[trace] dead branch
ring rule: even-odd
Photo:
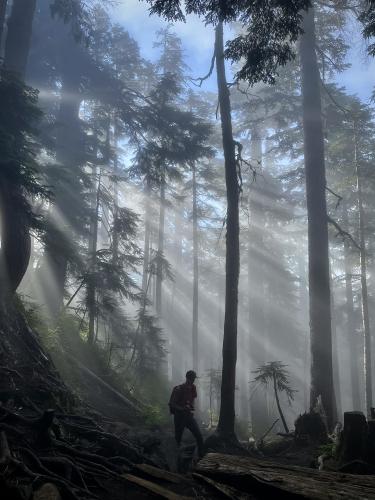
[[[216,54],[215,49],[212,57],[210,66],[209,71],[204,77],[192,78],[191,80],[193,84],[199,87],[201,87],[204,81],[208,79],[212,75],[214,68],[216,58]],[[200,83],[195,83],[195,82],[199,82]]]
[[[340,204],[343,199],[343,197],[338,194],[332,190],[332,189],[327,186],[326,185],[326,190],[330,193],[337,198],[337,202],[335,208],[336,209],[338,208]]]
[[[361,250],[361,247],[360,246],[355,240],[350,233],[349,233],[341,228],[341,226],[333,219],[329,216],[328,217],[328,222],[334,226],[337,230],[338,232],[336,236],[340,236],[344,238],[348,238],[359,251]]]

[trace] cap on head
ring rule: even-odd
[[[192,370],[190,370],[186,372],[186,379],[191,380],[195,380],[197,377],[196,372]]]

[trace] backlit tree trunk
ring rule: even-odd
[[[250,370],[254,370],[259,366],[266,363],[266,317],[265,313],[266,301],[265,270],[265,263],[258,258],[264,252],[263,231],[265,227],[265,208],[260,187],[257,183],[253,183],[252,172],[249,172],[248,215],[249,219],[248,235],[248,318],[249,356],[252,361]],[[265,392],[251,390],[250,409],[252,430],[255,435],[262,435],[269,426],[267,416],[267,396]],[[250,155],[251,161],[257,169],[257,171],[261,170],[262,162],[262,140],[259,128],[255,125],[251,130],[251,146]]]
[[[349,349],[351,389],[353,409],[355,411],[360,411],[361,407],[360,394],[359,371],[358,363],[359,353],[359,335],[357,339],[354,318],[354,306],[352,280],[353,271],[350,261],[350,245],[346,237],[344,240],[344,255],[345,277],[346,314],[347,320],[347,332]],[[344,200],[343,202],[343,221],[345,229],[349,228],[348,211]]]
[[[0,181],[0,205],[2,217],[1,224],[0,282],[1,294],[11,294],[16,291],[27,269],[31,252],[31,240],[29,228],[29,218],[25,213],[23,201],[23,194],[17,186],[10,186],[3,177]],[[10,17],[8,21],[8,28],[4,58],[4,68],[13,72],[20,80],[24,80],[30,47],[32,28],[35,10],[36,0],[14,0]],[[22,137],[16,139],[22,142]]]
[[[81,76],[72,60],[68,60],[64,63],[63,70],[61,96],[58,122],[59,126],[56,141],[56,159],[65,168],[73,170],[77,167],[80,136],[79,117],[79,111],[81,102],[80,87]],[[45,253],[52,279],[52,283],[47,282],[45,293],[50,313],[52,318],[57,318],[63,306],[65,287],[68,268],[67,257],[56,244],[55,238],[52,232],[52,235],[47,234]],[[74,237],[72,233],[71,221],[70,206],[75,206],[76,200],[70,198],[69,183],[63,182],[54,188],[55,203],[51,210],[52,223],[65,239],[69,240]]]
[[[198,275],[199,271],[198,264],[198,221],[197,198],[196,166],[194,162],[192,165],[193,175],[193,245],[193,311],[192,334],[192,350],[193,368],[197,373],[198,369],[198,308],[199,288]]]
[[[150,234],[151,230],[150,226],[151,210],[151,193],[150,180],[148,175],[146,178],[145,192],[145,222],[144,251],[143,263],[142,284],[142,290],[145,294],[147,286],[149,270],[150,258]]]
[[[220,413],[217,432],[222,438],[234,438],[235,408],[236,365],[237,357],[237,330],[238,296],[239,266],[240,259],[239,250],[239,191],[235,150],[232,128],[230,97],[226,79],[224,55],[223,32],[223,26],[221,22],[216,29],[215,50],[218,89],[225,168],[225,174],[227,195],[226,246],[226,283],[224,331],[223,344],[223,358]]]
[[[162,315],[162,282],[163,278],[162,274],[163,272],[162,265],[160,260],[164,253],[164,238],[165,216],[165,170],[163,166],[161,177],[160,192],[160,206],[159,219],[158,242],[158,254],[159,258],[157,263],[156,286],[156,298],[155,302],[156,306],[156,312],[159,317],[163,316]]]
[[[302,75],[303,119],[305,168],[307,202],[308,224],[309,284],[311,349],[311,390],[310,405],[314,406],[317,397],[321,396],[329,427],[333,426],[336,414],[334,396],[332,356],[331,308],[330,291],[329,254],[327,219],[325,166],[319,71],[315,47],[315,34],[314,11],[311,7],[308,12],[304,14],[303,26],[304,34],[301,38],[300,45],[300,55]]]
[[[93,212],[90,226],[89,249],[90,267],[91,271],[95,270],[96,264],[96,256],[98,240],[98,233],[99,211],[100,201],[101,179],[100,171],[98,181],[96,178],[98,174],[97,167],[92,167],[92,174],[93,177],[92,181],[93,185],[92,198],[92,206]],[[87,287],[87,306],[89,322],[88,329],[88,339],[87,337],[88,344],[93,345],[95,341],[95,320],[97,320],[96,291],[96,285],[91,277]]]
[[[332,279],[331,281],[331,297],[332,319],[332,353],[333,371],[334,389],[336,409],[337,415],[339,420],[341,421],[343,416],[342,409],[341,398],[340,381],[341,379],[340,374],[339,351],[339,346],[341,345],[338,339],[338,331],[336,327],[334,295],[333,291],[334,289]]]
[[[355,146],[354,157],[356,174],[357,188],[359,233],[360,241],[360,266],[361,284],[362,306],[362,315],[364,342],[364,360],[365,396],[365,406],[368,418],[371,418],[372,396],[372,367],[371,344],[371,336],[368,301],[367,274],[367,263],[365,233],[365,216],[363,204],[363,182],[360,161],[358,157],[358,149],[356,132],[354,124],[354,148]]]

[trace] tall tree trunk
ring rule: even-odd
[[[327,218],[324,146],[321,106],[320,81],[315,45],[314,10],[312,6],[304,15],[303,24],[304,33],[301,38],[300,45],[300,55],[302,75],[303,117],[305,170],[307,202],[308,224],[309,284],[310,314],[311,356],[311,390],[310,405],[314,406],[318,396],[321,396],[329,427],[332,428],[336,416],[333,377],[332,354],[331,312],[328,233]]]
[[[9,70],[14,71],[21,80],[24,80],[30,47],[32,31],[32,27],[36,4],[36,0],[13,0],[13,4],[10,16],[8,22],[8,31],[5,46],[4,67]]]
[[[79,121],[79,110],[81,102],[80,89],[81,76],[74,64],[68,59],[64,65],[63,70],[61,96],[56,143],[56,160],[66,168],[72,169],[72,175],[76,175],[73,169],[77,168],[80,136]],[[47,234],[45,253],[53,283],[46,283],[46,297],[50,313],[52,318],[57,318],[63,306],[65,287],[68,265],[66,254],[56,244],[54,232],[50,235]],[[55,203],[51,210],[54,224],[61,233],[61,237],[68,241],[74,238],[71,228],[72,221],[69,215],[70,208],[74,206],[77,202],[71,192],[69,183],[61,182],[54,189]]]
[[[151,190],[150,179],[148,175],[146,177],[146,183],[144,192],[145,194],[145,225],[144,248],[143,266],[142,281],[142,290],[145,295],[148,282],[149,267],[150,261],[150,246],[151,220],[150,222],[151,214]]]
[[[223,358],[220,413],[217,432],[220,436],[227,439],[234,438],[235,409],[236,364],[237,358],[237,330],[238,296],[239,266],[240,261],[239,246],[239,190],[235,152],[235,143],[233,138],[231,114],[230,96],[227,84],[225,69],[223,35],[223,24],[219,23],[216,29],[215,46],[216,65],[219,100],[225,168],[225,174],[227,195],[226,248],[226,285],[224,331],[223,344]]]
[[[175,278],[172,285],[173,289],[172,310],[170,319],[171,325],[170,329],[173,333],[171,337],[172,373],[172,380],[178,380],[183,378],[185,368],[186,358],[184,354],[187,347],[187,339],[184,333],[184,319],[181,314],[179,306],[185,300],[183,295],[185,277],[182,264],[182,242],[184,230],[184,226],[183,207],[182,203],[178,203],[174,210],[174,242],[173,247],[175,267]],[[189,368],[191,367],[189,361]]]
[[[113,215],[114,221],[117,221],[118,215],[119,200],[118,183],[117,177],[119,173],[118,162],[118,142],[119,136],[117,122],[116,113],[114,119],[113,148],[114,146],[114,157],[113,170],[115,179],[113,183],[114,201],[114,208]],[[113,261],[116,265],[118,261],[119,247],[119,241],[117,228],[115,226],[113,233],[112,242],[112,246]]]
[[[4,30],[5,24],[5,20],[7,4],[7,0],[0,0],[0,57],[2,53],[2,41]]]
[[[198,369],[198,300],[199,288],[198,275],[199,271],[198,264],[198,218],[197,195],[196,165],[194,161],[192,165],[193,177],[193,242],[193,311],[192,334],[192,350],[193,368],[197,373]]]
[[[31,241],[29,223],[29,217],[25,214],[23,196],[18,187],[10,185],[5,179],[1,179],[0,190],[0,204],[2,216],[1,229],[1,242],[0,263],[1,295],[12,294],[16,291],[27,269],[31,252]],[[24,80],[30,47],[32,28],[35,10],[36,0],[14,0],[10,17],[8,21],[8,30],[5,48],[4,61],[4,68],[14,72],[20,80]],[[22,142],[23,138],[19,137],[16,139]]]
[[[347,332],[349,348],[350,366],[351,389],[353,410],[356,411],[360,411],[361,407],[360,394],[359,371],[358,363],[359,353],[358,345],[359,337],[356,340],[356,332],[354,318],[354,306],[352,280],[353,271],[350,261],[350,246],[346,237],[344,240],[344,255],[345,277],[346,314],[347,318]],[[343,218],[344,228],[349,229],[348,212],[345,201],[343,201]]]
[[[341,399],[340,380],[341,380],[340,375],[339,350],[338,334],[336,326],[334,295],[333,291],[334,289],[332,279],[331,281],[331,297],[332,319],[332,351],[333,373],[334,387],[335,401],[337,416],[339,421],[342,421],[343,416]]]
[[[248,232],[248,300],[249,356],[252,361],[252,371],[266,362],[266,328],[265,305],[266,301],[265,284],[265,267],[264,262],[259,262],[259,256],[264,250],[263,236],[262,232],[265,225],[265,208],[260,187],[256,183],[252,184],[252,172],[249,173],[248,212],[249,223]],[[262,435],[269,426],[267,416],[267,394],[263,391],[254,391],[251,395],[250,405],[252,430],[255,435]],[[254,126],[251,131],[251,160],[260,170],[262,165],[262,142],[261,133],[258,127]],[[256,288],[253,287],[256,282]]]
[[[371,339],[370,321],[369,316],[368,300],[367,277],[367,265],[365,233],[365,216],[363,204],[363,190],[361,166],[358,157],[358,149],[356,131],[356,123],[354,126],[354,148],[355,146],[354,157],[356,174],[358,207],[359,226],[360,246],[360,265],[361,283],[362,305],[362,315],[364,342],[364,366],[365,388],[365,406],[368,418],[371,418],[372,396],[372,372]]]
[[[302,325],[306,320],[306,316],[308,313],[308,289],[306,281],[306,269],[304,253],[300,253],[298,260],[298,271],[300,283],[299,288],[299,296],[300,320]],[[303,366],[303,396],[304,412],[308,411],[309,405],[309,378],[310,380],[309,365],[310,352],[309,347],[309,334],[308,329],[304,330],[304,336],[301,355]]]
[[[101,175],[99,171],[99,178],[97,182],[97,167],[92,167],[93,182],[92,203],[93,213],[90,227],[89,250],[90,266],[91,270],[95,270],[96,264],[96,256],[98,240],[99,207],[100,205]],[[89,345],[93,345],[95,341],[95,320],[97,320],[96,289],[96,285],[91,277],[87,287],[87,306],[89,322],[88,329],[88,336],[87,340]]]
[[[163,166],[162,168],[160,190],[160,207],[159,218],[158,241],[158,256],[156,280],[156,312],[159,317],[163,316],[162,315],[162,284],[163,278],[162,274],[163,272],[161,259],[164,254],[164,239],[165,217],[165,169]]]

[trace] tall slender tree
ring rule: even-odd
[[[204,16],[207,22],[216,25],[215,42],[215,55],[224,152],[227,195],[227,225],[226,288],[223,351],[223,371],[221,393],[221,404],[219,422],[217,432],[222,438],[231,440],[234,436],[235,408],[235,390],[237,347],[237,320],[239,265],[239,212],[238,208],[239,190],[235,144],[232,131],[230,97],[225,72],[223,33],[223,21],[231,21],[240,18],[247,32],[228,44],[227,55],[237,61],[245,57],[245,63],[237,77],[247,79],[252,83],[261,80],[272,82],[278,66],[287,62],[292,56],[292,49],[289,42],[294,42],[301,31],[299,24],[301,17],[300,10],[309,6],[309,1],[277,2],[272,1],[272,9],[268,2],[254,3],[245,7],[243,2],[220,2],[215,5],[200,1],[187,0],[183,2],[179,0],[172,0],[167,3],[156,0],[147,0],[151,5],[151,12],[162,14],[169,19],[183,20],[185,18],[181,4],[185,4],[186,13],[194,13]],[[274,31],[264,30],[264,26],[274,26]]]
[[[360,158],[359,160],[358,141],[357,134],[359,133],[358,126],[358,122],[356,117],[354,117],[353,125],[354,161],[356,180],[358,207],[359,238],[360,252],[360,269],[361,283],[362,305],[362,313],[364,344],[364,366],[365,388],[365,406],[368,418],[370,418],[373,398],[372,391],[372,353],[371,338],[370,323],[368,299],[367,272],[367,261],[365,231],[365,217],[363,195],[363,177]]]
[[[350,243],[346,237],[344,240],[344,260],[345,282],[346,312],[346,328],[350,354],[350,370],[351,390],[353,410],[357,411],[361,408],[360,397],[359,370],[358,362],[359,356],[359,348],[356,337],[354,304],[353,293],[353,285],[352,281],[353,269],[351,263]],[[349,223],[347,202],[344,199],[343,206],[343,220],[344,228],[349,228]]]
[[[319,73],[315,43],[314,9],[310,8],[308,12],[304,14],[303,25],[304,33],[301,38],[299,51],[300,53],[302,80],[304,151],[308,223],[309,286],[310,309],[311,359],[311,384],[310,405],[314,405],[320,395],[328,418],[329,425],[331,428],[336,417],[333,378],[330,281],[329,262],[328,225],[326,198],[326,187],[324,145]]]
[[[235,435],[234,427],[235,421],[235,396],[237,349],[237,323],[238,301],[238,288],[240,257],[239,252],[239,182],[237,174],[237,167],[235,145],[233,136],[230,97],[226,76],[224,56],[223,23],[219,23],[215,32],[215,57],[221,121],[227,195],[226,238],[226,285],[223,348],[223,358],[220,413],[217,431],[221,437],[232,439]]]

